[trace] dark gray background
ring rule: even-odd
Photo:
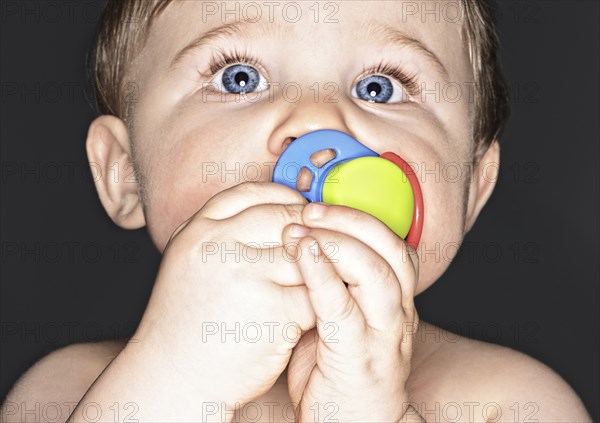
[[[599,214],[598,187],[599,131],[598,3],[594,1],[502,1],[498,10],[503,64],[511,90],[512,117],[503,136],[501,176],[496,191],[472,232],[467,236],[462,253],[442,279],[416,300],[421,318],[460,333],[515,348],[546,363],[570,383],[581,396],[595,420],[599,420],[598,349]],[[91,92],[84,78],[85,58],[104,2],[3,2],[1,20],[1,158],[2,162],[1,223],[1,369],[0,397],[4,397],[18,376],[46,353],[68,344],[130,335],[141,317],[160,259],[144,230],[129,232],[118,229],[104,214],[89,176],[84,147],[87,126],[95,115],[86,98]]]

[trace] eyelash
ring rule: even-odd
[[[416,74],[406,72],[401,68],[391,64],[383,62],[380,62],[376,67],[370,70],[363,69],[363,73],[360,78],[361,79],[371,75],[378,75],[380,74],[390,76],[399,81],[409,95],[415,97],[421,94],[418,82],[418,78]]]
[[[232,65],[240,63],[258,67],[261,71],[263,68],[258,59],[246,51],[240,52],[236,50],[232,52],[230,52],[220,49],[214,52],[210,60],[209,65],[210,74],[207,76],[212,77],[220,70],[229,65]]]
[[[396,66],[385,62],[380,62],[375,68],[368,70],[363,67],[363,71],[360,78],[361,79],[371,75],[376,75],[380,74],[390,76],[401,83],[409,95],[415,97],[420,94],[420,90],[418,82],[418,78],[416,74],[408,73]],[[212,77],[220,70],[228,66],[241,63],[257,67],[262,71],[263,68],[258,59],[246,51],[241,52],[237,50],[230,52],[220,49],[213,53],[209,63],[210,75],[202,75],[209,78]]]

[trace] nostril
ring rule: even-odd
[[[287,148],[293,141],[297,139],[296,137],[288,137],[284,140],[283,145],[283,149]]]

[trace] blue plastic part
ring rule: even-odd
[[[288,145],[278,160],[274,168],[273,181],[287,186],[296,190],[297,179],[301,169],[305,167],[314,175],[308,192],[301,192],[307,200],[321,202],[322,198],[323,185],[330,170],[336,165],[342,162],[364,156],[379,156],[379,154],[368,148],[348,134],[336,130],[324,129],[311,132],[301,136]],[[335,150],[336,157],[318,169],[310,160],[310,156],[314,153],[326,149]]]

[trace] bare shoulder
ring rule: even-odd
[[[125,346],[128,340],[117,340],[92,343],[83,343],[70,345],[54,351],[41,359],[22,375],[7,396],[5,401],[2,405],[2,421],[23,421],[22,412],[29,413],[31,417],[37,413],[38,421],[44,408],[51,404],[53,414],[60,412],[66,418],[96,379]]]
[[[415,376],[409,379],[409,392],[414,391],[413,399],[418,403],[422,401],[440,417],[437,421],[453,420],[456,413],[460,412],[463,418],[468,418],[471,412],[472,421],[507,421],[516,422],[527,421],[550,422],[591,422],[591,418],[580,398],[568,383],[551,368],[539,361],[525,354],[507,347],[475,340],[445,331],[423,321],[428,334],[427,344],[438,342],[432,353],[414,369]],[[444,406],[448,415],[444,416]],[[438,404],[431,405],[432,400]]]

